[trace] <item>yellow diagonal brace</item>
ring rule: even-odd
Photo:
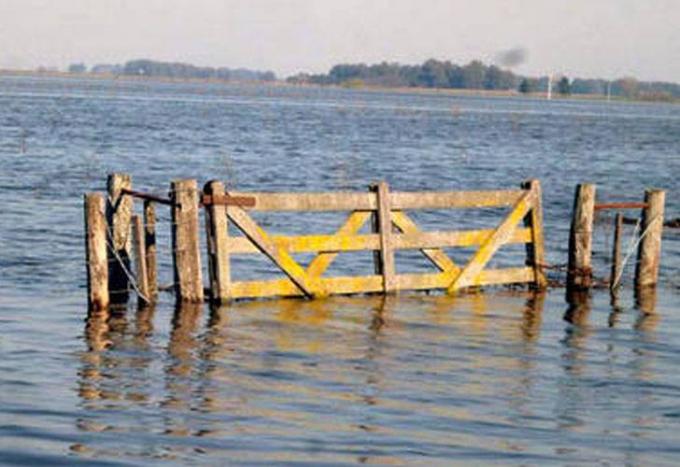
[[[449,273],[453,276],[459,273],[460,269],[441,248],[428,248],[420,250],[433,264],[443,272]],[[392,211],[392,222],[403,234],[415,234],[421,231],[411,218],[402,211]]]
[[[362,227],[370,217],[370,211],[356,211],[351,213],[343,225],[338,230],[335,234],[336,236],[352,235],[356,234]],[[338,255],[338,252],[320,252],[310,263],[305,272],[312,277],[319,277],[325,272]]]
[[[317,298],[327,297],[329,294],[317,278],[309,276],[305,270],[291,257],[287,250],[276,245],[265,231],[241,208],[234,206],[227,206],[227,214],[229,218],[259,250],[273,261],[306,296]]]
[[[476,285],[475,281],[490,259],[501,246],[506,243],[516,228],[518,223],[522,220],[533,206],[536,195],[535,191],[527,191],[517,202],[506,218],[501,222],[493,233],[487,238],[460,273],[452,278],[452,282],[447,291],[452,293],[459,289]]]

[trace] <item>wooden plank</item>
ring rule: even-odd
[[[420,231],[417,226],[406,214],[401,211],[396,211],[392,213],[392,220],[395,226],[406,235],[395,236],[395,248],[405,248],[408,244],[408,240],[412,240],[413,244],[417,244],[422,253],[437,267],[442,271],[451,271],[452,274],[457,274],[459,269],[457,265],[440,249],[441,245],[436,245],[437,248],[431,248],[432,244],[428,245],[426,239],[432,237],[432,233],[425,233]]]
[[[324,246],[315,250],[303,250],[295,247],[307,245],[294,245],[290,244],[285,248],[289,251],[321,251],[309,264],[306,271],[311,276],[321,276],[330,266],[337,256],[337,251],[354,251],[349,248],[356,247],[358,250],[375,249],[379,248],[379,239],[377,235],[365,236],[359,236],[353,235],[361,229],[371,215],[369,211],[356,211],[351,213],[345,222],[336,233],[336,234],[325,239],[328,243],[323,241],[316,242],[310,239],[309,246]]]
[[[320,254],[337,256],[337,252],[376,250],[380,250],[380,237],[376,234],[366,234],[352,235],[347,229],[346,234],[285,236],[273,235],[269,237],[278,247],[286,249],[290,253],[321,252]],[[481,244],[493,233],[493,229],[476,230],[453,232],[432,232],[412,231],[402,234],[392,234],[394,250],[403,250],[426,249],[430,250],[447,247],[467,247]],[[231,254],[256,254],[261,252],[247,237],[237,237],[233,236],[229,238]],[[528,243],[532,241],[532,231],[527,228],[518,228],[509,239],[507,243]],[[360,218],[356,218],[351,224],[360,226],[356,230],[361,228],[360,222],[366,222]],[[393,222],[399,228],[395,219],[399,212],[392,212]],[[370,214],[366,211],[361,211],[366,220]],[[308,267],[308,273],[315,275],[320,274],[312,274]]]
[[[148,273],[146,259],[146,253],[145,234],[142,219],[137,215],[132,215],[132,228],[133,246],[135,261],[135,267],[137,287],[139,294],[138,299],[139,303],[146,304],[151,303],[149,288]]]
[[[144,200],[144,219],[145,235],[146,257],[146,264],[149,289],[149,298],[153,301],[157,300],[158,292],[158,278],[156,234],[156,223],[155,202],[148,200]]]
[[[270,280],[258,281],[236,281],[232,283],[232,296],[235,298],[249,298],[284,297],[301,297],[305,295],[289,278]],[[375,275],[373,276],[331,277],[325,277],[319,278],[320,284],[326,289],[332,291],[333,295],[351,294],[358,293],[373,293],[382,292],[383,288],[383,281],[382,276]]]
[[[107,249],[107,228],[105,212],[105,200],[103,195],[99,193],[89,193],[84,196],[86,261],[87,273],[88,303],[88,308],[92,311],[104,310],[108,308],[110,302],[109,291],[109,273]]]
[[[288,192],[274,193],[252,192],[230,192],[231,197],[250,197],[255,198],[255,206],[247,209],[255,211],[338,211],[371,210],[376,209],[375,199],[370,193],[354,192],[314,193],[300,193]]]
[[[384,293],[391,293],[396,291],[395,272],[395,262],[392,238],[392,222],[389,189],[388,184],[384,181],[377,184],[373,189],[375,192],[378,207],[377,212],[380,241],[380,267],[383,278],[383,287]]]
[[[242,208],[234,206],[227,206],[227,214],[229,218],[247,237],[252,242],[257,246],[259,250],[273,261],[300,289],[308,297],[320,298],[328,296],[328,292],[322,285],[318,278],[308,275],[306,271],[294,260],[286,250],[277,246],[266,232],[255,223],[252,219]]]
[[[116,173],[108,175],[107,186],[108,196],[106,210],[110,235],[108,239],[113,251],[109,251],[109,292],[111,302],[115,304],[124,304],[128,302],[130,282],[126,271],[130,271],[131,245],[131,219],[133,208],[133,198],[124,195],[123,191],[131,189],[132,181],[129,174]]]
[[[379,236],[374,234],[358,235],[339,235],[334,235],[273,236],[269,237],[277,247],[285,249],[290,253],[318,252],[325,257],[330,259],[330,256],[337,257],[337,252],[350,251],[379,250],[380,246]],[[231,246],[230,250],[232,254],[247,254],[260,253],[259,249],[246,237],[230,237]],[[322,272],[326,269],[315,265],[314,270]],[[310,264],[314,263],[319,256],[317,256]],[[316,272],[311,275],[320,275]],[[311,273],[308,266],[308,273]]]
[[[426,209],[480,208],[485,207],[504,207],[514,205],[520,198],[523,194],[523,190],[495,190],[493,191],[468,191],[438,192],[434,191],[428,192],[393,192],[391,195],[391,206],[393,210]]]
[[[231,280],[230,265],[230,248],[228,234],[228,223],[225,204],[214,203],[206,205],[206,235],[208,252],[211,299],[214,303],[220,304],[229,302],[230,297],[230,284]],[[220,181],[210,181],[204,185],[204,200],[206,196],[213,198],[221,198],[225,197],[224,186]]]
[[[531,231],[531,241],[526,244],[527,265],[531,266],[534,270],[534,283],[536,288],[542,289],[547,287],[547,279],[543,269],[545,262],[542,204],[542,195],[540,182],[536,179],[527,181],[522,184],[522,188],[526,190],[530,190],[535,193],[533,206],[527,215],[524,219],[524,225]]]
[[[174,205],[172,209],[172,232],[175,286],[179,301],[194,302],[202,302],[204,298],[204,292],[202,278],[199,238],[199,206],[198,192],[196,180],[176,180],[171,183],[171,194]]]
[[[257,281],[232,281],[232,298],[300,297],[304,296],[303,292],[289,278]],[[324,288],[333,292],[333,295],[340,295],[366,293],[378,293],[383,291],[383,278],[379,275],[369,276],[351,276],[329,277],[319,278]],[[417,290],[446,289],[450,283],[449,276],[441,272],[431,274],[401,274],[395,275],[395,282],[398,290]],[[533,282],[533,268],[524,267],[488,270],[482,271],[475,281],[479,285],[491,285]]]
[[[466,287],[480,285],[476,280],[482,270],[495,253],[511,236],[517,225],[526,215],[533,204],[536,194],[532,191],[527,191],[520,199],[513,208],[509,215],[502,221],[494,232],[480,247],[460,273],[457,275],[448,288],[448,293],[453,293],[458,290]]]
[[[592,250],[592,236],[596,190],[595,185],[589,184],[579,184],[576,189],[570,232],[568,268],[567,275],[567,288],[572,289],[587,289],[591,287],[592,281],[592,268],[591,264]]]
[[[257,211],[362,211],[377,209],[376,198],[369,193],[353,192],[319,193],[298,193],[294,192],[276,193],[254,192],[230,192],[231,197],[255,198],[255,205],[250,209]],[[426,209],[478,208],[485,207],[502,207],[514,205],[523,194],[523,190],[491,190],[487,191],[453,191],[431,192],[391,192],[390,197],[390,204],[393,210]]]
[[[645,193],[645,203],[649,206],[642,212],[641,237],[638,248],[637,262],[635,278],[635,284],[637,288],[655,286],[658,280],[658,273],[661,255],[661,247],[664,216],[665,192],[660,190],[647,190]]]

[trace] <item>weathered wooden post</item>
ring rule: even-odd
[[[622,271],[622,254],[621,249],[623,222],[623,216],[620,212],[616,214],[613,245],[610,284],[610,290],[613,294],[618,288]]]
[[[92,193],[84,195],[85,215],[85,229],[88,301],[88,308],[93,311],[107,309],[110,301],[109,290],[109,270],[106,239],[107,231],[105,212],[105,200],[103,195],[99,193]]]
[[[135,264],[138,294],[138,302],[148,304],[152,302],[150,297],[146,256],[145,232],[141,218],[137,215],[132,215],[132,222],[133,242],[135,257]]]
[[[174,204],[172,208],[172,231],[175,289],[179,300],[189,302],[203,302],[204,296],[202,278],[199,239],[199,205],[197,184],[196,180],[176,180],[171,183],[171,198]]]
[[[226,206],[211,202],[206,208],[206,230],[209,265],[209,272],[211,296],[211,302],[221,304],[228,302],[230,298],[230,263],[228,239],[228,222],[226,210]],[[214,199],[225,195],[224,185],[218,181],[210,181],[204,185],[204,194]]]
[[[158,292],[157,265],[156,227],[155,203],[146,199],[144,202],[144,220],[145,236],[146,258],[146,264],[148,280],[148,288],[149,298],[153,301],[157,300]]]
[[[383,289],[384,293],[393,293],[397,289],[395,273],[395,267],[394,250],[392,238],[392,221],[389,190],[387,183],[383,181],[377,184],[371,186],[371,190],[376,193],[377,209],[377,222],[378,232],[380,237],[379,266],[376,266],[376,270],[379,270],[383,277]]]
[[[535,194],[533,206],[524,219],[524,226],[531,229],[532,242],[526,244],[527,265],[533,267],[535,280],[534,286],[539,289],[544,289],[547,285],[547,279],[543,269],[545,260],[543,226],[542,203],[542,194],[539,180],[533,179],[522,183],[521,188],[525,190],[532,190]]]
[[[579,184],[576,189],[570,233],[569,246],[569,255],[567,279],[567,289],[589,289],[592,284],[592,268],[591,264],[592,250],[592,235],[596,189],[594,184]]]
[[[661,247],[664,216],[665,192],[660,190],[647,190],[645,193],[645,202],[647,206],[643,211],[642,215],[641,232],[641,238],[638,250],[638,258],[635,277],[635,284],[637,288],[655,286],[658,281],[658,274],[661,252]]]
[[[133,199],[123,194],[124,189],[131,189],[132,183],[130,175],[126,174],[115,173],[109,175],[107,181],[108,199],[106,211],[110,235],[107,240],[110,246],[109,253],[109,290],[111,302],[115,304],[123,304],[127,302],[129,295],[129,278],[131,241],[130,234],[131,217],[133,209]]]

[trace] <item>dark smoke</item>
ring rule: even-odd
[[[520,65],[526,61],[528,54],[525,48],[519,47],[514,48],[502,51],[497,54],[496,61],[497,64],[506,67],[514,67]]]

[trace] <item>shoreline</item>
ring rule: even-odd
[[[0,69],[0,77],[15,77],[84,80],[163,83],[168,84],[191,84],[268,86],[285,88],[328,89],[382,93],[422,95],[440,95],[457,97],[506,98],[534,100],[547,100],[547,92],[522,93],[517,90],[498,90],[409,87],[396,87],[364,84],[356,86],[348,85],[326,85],[307,83],[290,83],[281,80],[269,81],[256,81],[226,80],[207,78],[179,78],[159,76],[145,76],[119,75],[108,73],[74,73],[54,70],[46,71],[24,70]],[[669,100],[658,99],[632,98],[617,96],[613,96],[609,99],[605,95],[593,94],[575,94],[567,95],[553,94],[551,100],[565,102],[572,100],[620,103],[655,104],[665,104],[676,105],[680,104],[680,97]]]

